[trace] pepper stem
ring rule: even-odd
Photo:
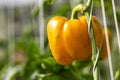
[[[83,14],[84,14],[84,13],[89,6],[90,6],[91,2],[91,0],[88,0],[86,4],[80,4],[75,7],[72,11],[71,19],[78,19],[78,14],[79,12]]]
[[[91,57],[93,64],[93,74],[94,80],[99,80],[99,72],[98,74],[99,70],[98,65],[100,52],[99,51],[96,45],[96,42],[93,28],[91,24],[91,15],[92,13],[90,13],[90,15],[88,13],[87,11],[86,13],[87,9],[89,10],[88,8],[90,8],[90,12],[91,12],[92,12],[93,4],[93,0],[88,0],[86,4],[80,4],[75,7],[72,12],[71,19],[78,19],[78,15],[79,11],[80,13],[85,15],[87,20],[88,25],[89,33],[91,39],[92,47],[92,59]]]

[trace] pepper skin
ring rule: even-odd
[[[65,47],[68,52],[73,59],[82,60],[87,60],[91,58],[92,52],[92,47],[90,37],[88,31],[88,27],[87,23],[86,18],[85,16],[81,16],[79,19],[75,19],[67,21],[64,25],[64,29],[63,33],[64,35],[64,39]],[[96,40],[97,47],[100,49],[102,45],[103,41],[103,29],[100,23],[96,17],[94,16],[92,16],[92,24]]]
[[[58,63],[64,65],[71,64],[73,62],[73,58],[69,55],[64,46],[63,37],[63,33],[64,23],[68,20],[64,17],[57,16],[55,17],[54,17],[48,22],[47,27],[47,32],[49,44],[51,51],[53,55],[53,56]]]
[[[63,65],[67,65],[72,63],[75,60],[87,60],[91,58],[92,53],[92,49],[91,40],[89,35],[87,23],[86,18],[85,16],[81,16],[79,19],[75,19],[69,20],[67,18],[60,16],[56,16],[54,17],[48,22],[47,27],[47,33],[50,49],[53,55],[53,56],[58,63]],[[96,40],[96,44],[100,50],[103,42],[104,36],[103,29],[98,19],[94,16],[92,16],[92,24]]]

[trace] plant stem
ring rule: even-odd
[[[91,15],[92,15],[92,13],[89,15],[88,12],[85,12],[85,15],[87,19],[87,23],[88,23],[89,34],[91,39],[91,43],[92,43],[92,58],[91,58],[93,63],[93,77],[94,77],[94,80],[99,80],[99,74],[98,73],[99,72],[99,69],[98,68],[99,55],[100,55],[100,53],[99,50],[97,48],[94,32],[92,25],[91,25]],[[90,4],[89,4],[90,2],[88,2],[89,6]],[[91,9],[91,12],[92,12],[92,9]],[[93,4],[90,5],[92,6]],[[92,7],[91,7],[92,8]]]
[[[89,6],[90,6],[91,2],[91,0],[88,0],[86,4],[80,4],[75,7],[72,12],[71,19],[78,19],[78,12],[82,13],[83,15],[84,13]]]
[[[78,12],[79,12],[83,13],[86,9],[86,5],[82,4],[77,5],[75,8],[74,8],[72,12],[71,19],[78,19]]]
[[[93,64],[93,74],[94,80],[99,80],[98,70],[98,66],[97,66],[99,58],[99,50],[97,48],[95,39],[94,32],[92,25],[90,25],[92,24],[88,25],[89,28],[89,34],[91,39],[92,47],[92,59],[91,57]],[[86,12],[85,16],[86,14],[88,24],[89,24],[89,20],[90,22],[91,23],[90,19],[91,20],[88,14]]]
[[[91,0],[88,0],[86,4],[88,8],[90,6],[91,2]]]
[[[94,80],[99,80],[98,68],[96,66],[96,68],[93,74]]]
[[[94,80],[99,80],[99,78],[98,71],[99,71],[98,67],[99,55],[100,53],[98,49],[97,50],[96,42],[94,34],[94,32],[93,28],[91,24],[91,17],[92,13],[90,13],[90,17],[87,11],[86,13],[87,9],[88,11],[90,7],[90,12],[92,12],[93,4],[93,0],[88,0],[86,4],[80,4],[75,7],[72,12],[71,19],[78,19],[78,12],[82,13],[80,14],[85,14],[85,15],[87,19],[88,27],[89,31],[88,29],[91,40],[92,46],[92,59],[91,57],[93,64],[93,74]]]
[[[120,78],[120,69],[118,69],[115,74],[115,80],[119,80]]]

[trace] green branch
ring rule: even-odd
[[[89,7],[91,3],[91,0],[87,0],[89,1],[85,4],[80,4],[75,7],[72,12],[71,19],[78,19],[78,14],[80,11],[81,14],[85,14],[83,13],[86,12],[86,11]]]
[[[99,72],[98,74],[99,71],[98,64],[100,53],[97,47],[95,37],[93,28],[91,22],[91,17],[92,13],[93,3],[91,0],[87,0],[92,2],[91,7],[90,14],[89,16],[88,12],[85,12],[85,17],[86,15],[88,25],[89,33],[91,39],[92,47],[92,59],[91,57],[93,64],[93,74],[94,80],[99,80]],[[88,7],[90,4],[89,3],[91,2],[88,2]]]
[[[78,15],[79,11],[80,13],[85,15],[87,20],[88,25],[88,29],[91,41],[92,47],[92,59],[91,57],[93,64],[93,74],[94,80],[99,80],[99,76],[98,71],[99,71],[98,67],[99,57],[100,53],[96,45],[96,42],[93,28],[91,24],[91,18],[93,6],[93,0],[88,0],[86,4],[80,4],[75,7],[72,12],[71,19],[78,19]],[[89,9],[90,11],[90,16],[88,13]]]

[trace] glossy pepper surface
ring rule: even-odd
[[[68,20],[64,17],[56,16],[57,17],[53,17],[48,23],[47,28],[47,33],[50,47],[51,51],[53,55],[53,56],[57,62],[63,65],[71,64],[73,61],[73,59],[66,50],[64,45],[63,38],[63,31],[64,25],[63,27],[64,23]]]
[[[54,17],[48,22],[47,27],[47,33],[50,49],[53,55],[53,56],[58,63],[64,65],[70,64],[75,60],[87,60],[91,58],[92,52],[92,48],[91,41],[88,30],[88,26],[87,23],[86,18],[85,16],[81,16],[79,19],[75,19],[69,20],[67,18],[60,16],[56,16]],[[103,43],[104,37],[104,33],[103,28],[100,23],[98,19],[94,16],[92,16],[92,24],[95,36],[96,42],[97,47],[100,49],[101,49]]]
[[[64,25],[64,32],[63,30],[64,41],[65,45],[64,43],[66,49],[72,58],[80,60],[87,60],[91,57],[92,53],[92,49],[91,40],[89,36],[88,27],[87,23],[86,18],[85,16],[81,16],[79,19],[75,19],[67,21]],[[96,43],[99,49],[100,49],[103,41],[103,29],[98,19],[94,16],[92,16],[92,24],[96,40]]]

